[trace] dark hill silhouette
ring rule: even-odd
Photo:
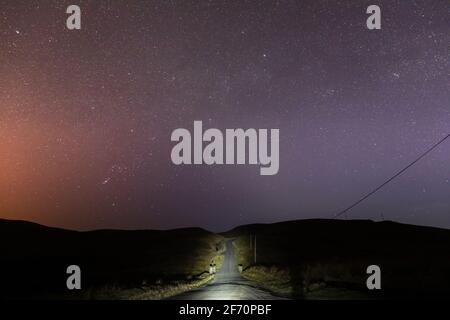
[[[427,297],[444,295],[450,297],[450,250],[450,230],[430,227],[410,225],[387,221],[375,222],[368,220],[330,220],[312,219],[266,224],[244,225],[224,233],[223,236],[244,238],[244,251],[250,249],[250,236],[257,236],[257,265],[275,266],[289,273],[294,295],[302,296],[305,289],[305,282],[336,283],[349,287],[355,287],[365,291],[366,267],[372,264],[379,265],[382,270],[383,290],[376,293],[385,297],[393,297],[420,296]],[[253,251],[244,260],[244,267],[252,266],[253,262]]]
[[[209,265],[209,252],[217,250],[223,236],[236,239],[235,245],[244,247],[239,258],[247,271],[254,267],[252,252],[244,253],[252,235],[257,235],[257,266],[277,268],[288,274],[293,297],[301,298],[309,285],[318,282],[333,286],[343,286],[365,291],[366,267],[371,264],[378,264],[382,270],[382,291],[375,294],[385,298],[450,296],[450,252],[450,230],[388,222],[375,222],[367,220],[323,220],[319,219],[291,221],[269,224],[258,224],[241,226],[227,232],[217,235],[199,228],[191,228],[165,231],[153,230],[124,231],[120,230],[102,230],[81,232],[48,227],[25,221],[0,220],[0,298],[66,297],[67,293],[65,286],[67,265],[78,264],[82,268],[84,288],[106,285],[125,285],[137,287],[144,281],[157,281],[169,279],[185,278],[206,271]]]
[[[201,273],[207,270],[210,262],[206,260],[210,251],[215,250],[216,244],[221,238],[200,228],[190,228],[165,231],[155,230],[137,230],[133,231],[115,230],[101,230],[81,232],[48,227],[25,221],[13,221],[0,219],[0,297],[6,298],[17,297],[35,297],[44,294],[58,294],[66,291],[66,267],[73,264],[81,266],[84,287],[112,285],[140,286],[143,281],[150,282],[171,279],[176,279]]]

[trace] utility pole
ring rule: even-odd
[[[254,263],[255,265],[257,261],[256,256],[256,235],[255,233],[254,242]]]

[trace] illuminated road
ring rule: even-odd
[[[232,241],[228,241],[226,244],[226,251],[224,257],[224,262],[222,267],[215,277],[215,279],[208,284],[197,289],[173,297],[170,299],[183,300],[276,300],[284,298],[277,297],[266,291],[260,288],[254,283],[241,277],[236,264],[233,251]]]

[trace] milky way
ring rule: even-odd
[[[448,1],[293,1],[160,1],[0,1],[0,217],[29,220],[51,225],[79,229],[108,228],[167,228],[198,226],[214,230],[223,230],[239,224],[332,216],[409,163],[418,155],[450,132],[450,95],[449,66],[450,21]],[[450,227],[450,143],[445,143],[397,179],[348,213],[348,218],[386,219],[409,223]],[[280,128],[280,172],[273,176],[262,176],[251,166],[174,166],[170,160],[171,133],[175,128],[191,128],[194,120],[201,120],[207,128]],[[66,30],[66,7],[77,3],[82,9],[82,30]],[[366,7],[377,3],[382,9],[382,30],[367,30]]]

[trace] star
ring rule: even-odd
[[[383,8],[382,16],[390,18],[380,33],[368,30],[365,25],[365,4],[350,0],[344,7],[340,2],[304,0],[300,8],[297,1],[260,2],[252,7],[247,2],[195,1],[176,6],[160,0],[131,3],[118,1],[97,5],[88,1],[83,6],[83,30],[70,32],[65,29],[66,6],[34,5],[18,5],[16,0],[4,0],[1,7],[0,76],[0,167],[1,215],[71,228],[99,228],[112,226],[166,229],[189,225],[219,232],[239,225],[243,216],[248,224],[329,216],[395,173],[448,132],[450,121],[448,79],[450,60],[448,53],[448,10],[445,1],[436,1],[431,11],[423,2],[394,1]],[[222,131],[235,128],[280,129],[280,170],[276,177],[262,179],[253,168],[243,165],[232,167],[208,166],[178,167],[171,163],[171,133],[178,128],[188,128],[196,120]],[[445,210],[432,204],[449,201],[448,162],[450,147],[448,141],[347,215],[350,220],[357,211],[363,219],[379,219],[380,206],[387,217],[403,222],[450,227]],[[419,208],[412,217],[410,208]],[[112,215],[119,208],[123,215]]]

